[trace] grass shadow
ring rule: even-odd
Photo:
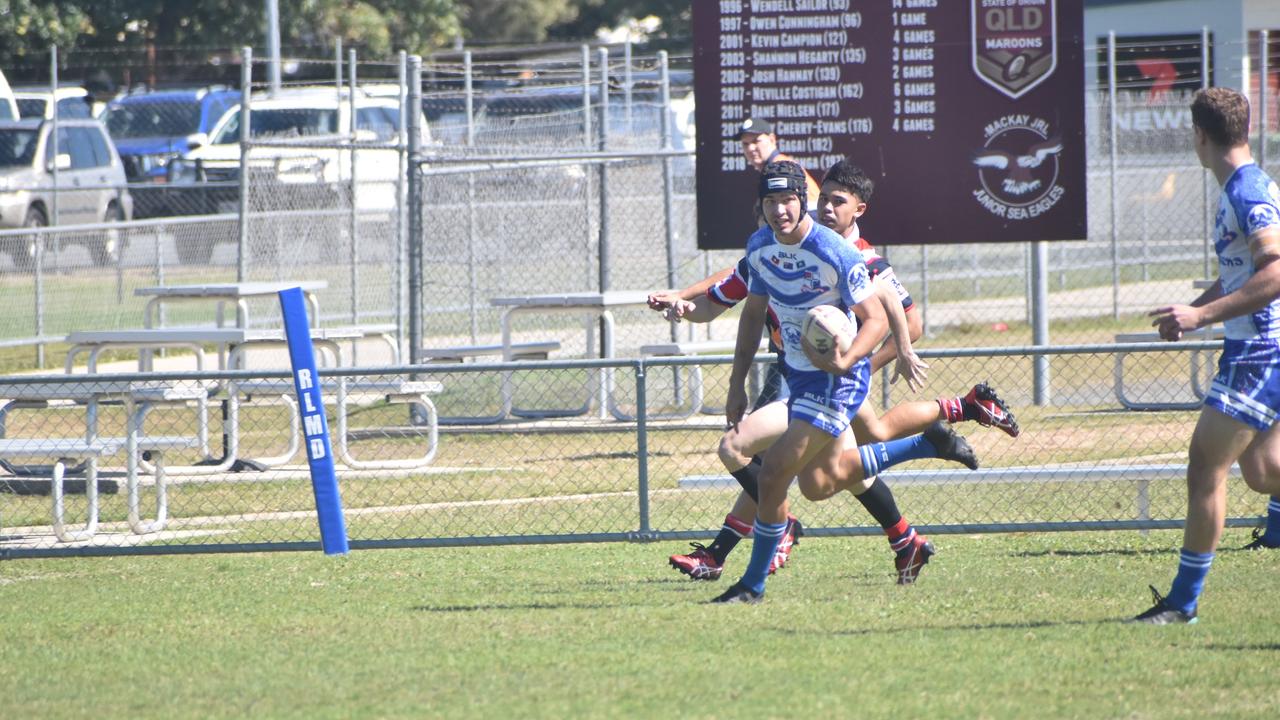
[[[1280,652],[1280,642],[1275,643],[1226,644],[1210,644],[1203,646],[1203,650],[1224,651],[1234,652],[1239,651],[1261,651]]]
[[[993,623],[981,624],[977,623],[950,625],[917,625],[902,627],[861,628],[841,630],[837,629],[819,631],[798,631],[793,628],[772,628],[773,632],[786,635],[810,634],[825,636],[847,637],[888,636],[903,633],[917,633],[921,631],[961,631],[1026,630],[1065,627],[1081,627],[1117,623],[1124,621],[1118,617],[1094,620],[1050,621],[1045,620],[1008,623]]]
[[[1107,556],[1120,556],[1133,557],[1153,555],[1171,555],[1177,552],[1172,548],[1133,549],[1129,548],[1109,548],[1100,550],[1058,550],[1024,551],[1010,554],[1010,557],[1023,558],[1058,557],[1084,557]]]
[[[617,609],[619,605],[602,604],[558,603],[526,603],[522,604],[491,604],[431,606],[427,605],[412,606],[410,609],[417,612],[447,613],[526,610],[610,610]]]

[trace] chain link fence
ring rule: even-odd
[[[487,302],[496,295],[684,286],[736,261],[735,253],[696,249],[693,180],[689,118],[688,58],[662,64],[658,58],[605,56],[584,49],[580,56],[515,62],[433,63],[423,69],[424,158],[421,198],[403,199],[406,144],[399,103],[408,93],[400,62],[308,61],[310,77],[333,76],[329,85],[286,84],[272,100],[266,82],[248,83],[257,118],[242,147],[236,114],[241,90],[212,85],[198,90],[125,94],[109,103],[106,120],[129,172],[135,219],[170,218],[164,225],[126,223],[121,258],[85,257],[75,242],[49,247],[42,269],[95,281],[109,263],[141,282],[177,283],[234,270],[238,279],[324,279],[324,312],[335,322],[393,322],[407,338],[407,211],[423,218],[423,337],[434,346],[496,342],[499,314]],[[1056,244],[1049,249],[1050,319],[1097,318],[1095,340],[1139,328],[1145,308],[1192,295],[1188,283],[1215,275],[1206,233],[1217,190],[1187,149],[1189,90],[1159,94],[1120,87],[1114,114],[1106,91],[1086,96],[1089,240]],[[1027,245],[893,245],[882,247],[922,307],[930,340],[1003,344],[1030,342],[1031,252]],[[13,289],[45,285],[44,301],[36,307],[28,291],[0,327],[0,344],[48,343],[66,329],[96,327],[102,310],[66,298],[71,315],[60,316],[58,294],[79,284],[33,278],[34,266],[12,260],[37,237],[76,232],[45,208],[46,224],[62,227],[27,235],[5,230],[0,262]],[[630,349],[672,332],[653,317],[638,313],[620,323],[620,347]],[[682,330],[685,336],[730,339],[732,322]],[[123,327],[135,324],[137,304],[124,297],[112,313]],[[163,149],[129,148],[129,143],[164,128],[167,134]]]
[[[5,368],[23,368],[61,364],[67,332],[142,326],[146,286],[259,280],[320,280],[320,325],[387,327],[406,358],[462,347],[482,362],[502,340],[503,296],[683,287],[737,261],[737,253],[697,250],[690,135],[686,135],[688,59],[627,58],[584,51],[578,56],[510,63],[433,63],[423,68],[421,193],[408,196],[408,117],[400,99],[414,95],[403,62],[328,61],[333,82],[319,90],[285,86],[273,101],[264,83],[252,82],[248,132],[228,123],[241,91],[218,121],[234,142],[218,142],[213,128],[192,148],[163,160],[163,179],[129,184],[140,211],[127,222],[0,229],[0,246],[31,248],[33,265],[0,267],[10,311],[0,323]],[[881,247],[923,312],[928,333],[918,346],[933,365],[925,403],[989,380],[1012,405],[1026,431],[1016,440],[990,429],[964,426],[985,467],[976,473],[927,462],[887,474],[905,512],[928,531],[1173,526],[1184,510],[1185,447],[1213,360],[1213,345],[1134,343],[1150,307],[1195,296],[1194,282],[1215,276],[1206,237],[1217,190],[1189,151],[1188,92],[1087,95],[1089,239],[1048,248],[1050,347],[1031,349],[1032,250],[1024,245],[896,245]],[[612,310],[616,359],[600,359],[592,333],[604,328],[569,314],[522,315],[511,340],[554,347],[547,363],[420,365],[329,372],[325,386],[353,546],[698,537],[718,526],[736,491],[715,458],[728,370],[723,358],[636,359],[643,345],[679,339],[733,340],[735,315],[704,326],[671,325],[640,305]],[[16,456],[0,481],[0,553],[84,552],[141,546],[167,548],[315,547],[314,509],[282,373],[147,375],[148,380],[203,390],[205,397],[150,409],[147,435],[197,440],[165,450],[168,521],[165,529],[138,535],[130,526],[128,448],[103,448],[98,533],[83,542],[56,542],[46,459],[28,457],[42,441],[86,437],[84,398],[47,407],[4,406],[3,437]],[[850,498],[796,505],[814,532],[877,533]],[[138,403],[106,392],[97,423],[100,437],[120,438]],[[258,460],[263,470],[223,471],[222,411],[235,406],[236,457]],[[63,523],[69,527],[90,521],[83,475],[69,475]],[[421,307],[409,307],[411,225],[422,226]],[[174,306],[158,320],[165,326],[209,325],[211,308]],[[142,507],[153,509],[158,477],[139,453]],[[106,264],[75,238],[113,238],[121,250]],[[872,399],[883,409],[914,397],[879,380]],[[253,301],[254,324],[279,325],[271,302]],[[421,318],[423,347],[409,348],[411,309]],[[407,383],[440,383],[417,405]],[[1248,513],[1244,488],[1232,484],[1233,513]],[[337,408],[338,382],[364,389]],[[134,174],[161,167],[154,157],[135,161]]]
[[[718,527],[738,490],[713,452],[723,430],[728,358],[415,366],[320,371],[352,547],[628,539],[673,540],[703,536]],[[256,371],[99,376],[47,376],[27,380],[4,411],[0,458],[13,474],[0,480],[0,554],[10,556],[128,550],[311,548],[316,544],[314,504],[288,372]],[[1195,351],[1213,356],[1215,343],[1174,347],[1149,344],[1053,348],[1053,405],[1032,405],[1032,347],[926,351],[932,367],[929,393],[917,398],[877,380],[870,401],[880,410],[905,401],[936,412],[933,396],[961,396],[978,380],[991,380],[1023,425],[1019,438],[971,422],[957,425],[981,458],[978,472],[936,461],[917,461],[885,473],[905,513],[928,532],[1174,527],[1185,509],[1185,443],[1196,419]],[[814,504],[793,493],[793,510],[814,534],[876,534],[880,531],[849,495]],[[98,454],[96,512],[82,465],[89,451],[41,450],[56,442],[86,444],[106,445]],[[500,416],[504,378],[519,414],[582,404],[588,412],[536,420]],[[68,452],[60,500],[45,467]],[[1231,507],[1238,513],[1251,505],[1243,483],[1232,483]],[[1150,401],[1185,403],[1182,409],[1151,412],[1139,409]],[[415,402],[427,421],[414,423],[410,408]],[[124,440],[137,427],[134,455]],[[1125,361],[1123,390],[1113,373]]]

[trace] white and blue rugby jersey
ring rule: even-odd
[[[1272,226],[1280,226],[1280,188],[1257,164],[1249,163],[1236,169],[1223,187],[1215,220],[1214,242],[1219,261],[1219,272],[1223,295],[1238,290],[1256,272],[1247,237],[1260,230]],[[1224,322],[1225,336],[1230,339],[1248,339],[1257,338],[1280,339],[1280,301],[1275,301],[1252,313],[1229,319]]]
[[[848,309],[872,296],[871,279],[862,253],[837,233],[815,222],[810,231],[799,244],[788,245],[778,242],[769,226],[763,227],[748,239],[746,257],[749,271],[748,290],[754,295],[767,295],[779,323],[785,362],[791,369],[799,371],[817,371],[802,351],[800,339],[802,325],[809,308],[825,304],[842,308],[856,322]]]

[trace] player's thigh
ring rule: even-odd
[[[851,428],[857,444],[867,444],[884,439],[880,435],[882,425],[879,418],[868,402],[864,401],[859,407],[851,423]]]
[[[732,455],[747,459],[766,450],[783,435],[787,428],[788,420],[788,410],[785,402],[777,401],[766,405],[748,414],[734,427],[729,429],[722,437],[720,448],[722,458],[727,451]]]
[[[837,438],[827,431],[810,423],[798,420],[793,420],[779,439],[765,452],[761,476],[763,482],[784,482],[789,485],[790,481],[804,470],[821,454],[829,451]]]
[[[1257,434],[1242,453],[1239,459],[1242,475],[1251,489],[1261,493],[1271,495],[1280,494],[1280,422]]]
[[[846,489],[851,489],[854,484],[850,481],[851,471],[849,458],[856,457],[856,450],[859,443],[853,431],[847,430],[816,455],[798,475],[797,479],[801,492],[807,499],[815,501],[827,499]]]
[[[1194,489],[1206,490],[1221,483],[1230,467],[1239,458],[1257,435],[1257,429],[1224,414],[1212,407],[1205,407],[1201,413],[1192,436],[1189,449],[1188,484]]]

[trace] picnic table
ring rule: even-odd
[[[211,301],[216,303],[217,326],[225,326],[225,306],[232,303],[237,309],[237,327],[246,327],[248,323],[248,299],[274,297],[281,291],[293,288],[300,288],[308,305],[310,321],[313,326],[318,326],[320,316],[317,292],[328,287],[327,280],[299,280],[295,281],[269,281],[229,282],[146,287],[135,289],[135,295],[149,298],[145,307],[144,323],[147,328],[155,325],[159,309],[164,303],[179,301]]]
[[[22,381],[0,381],[0,398],[9,401],[0,411],[0,430],[9,412],[19,407],[42,408],[58,402],[82,404],[86,407],[85,435],[77,437],[0,438],[0,460],[7,464],[13,461],[48,458],[53,461],[51,476],[52,525],[55,536],[62,542],[89,540],[96,533],[99,517],[97,474],[99,459],[125,451],[128,516],[131,529],[139,535],[163,529],[167,519],[166,476],[163,455],[164,451],[197,448],[201,440],[196,436],[147,436],[143,431],[145,417],[153,407],[163,404],[183,405],[205,397],[207,390],[198,383],[175,384],[162,381],[66,381],[48,377]],[[86,464],[86,496],[88,505],[85,525],[82,529],[68,530],[65,524],[64,475],[68,461],[80,461]],[[104,438],[98,436],[99,403],[118,400],[129,406],[126,438]],[[154,460],[156,499],[156,519],[142,520],[140,509],[140,474],[147,469],[142,460],[142,452],[150,453]]]
[[[620,291],[582,292],[496,297],[490,300],[491,305],[505,309],[501,317],[501,331],[504,361],[509,362],[514,358],[512,334],[512,324],[519,316],[535,314],[541,316],[551,313],[567,313],[585,316],[586,347],[589,352],[598,347],[599,357],[609,359],[615,357],[615,325],[613,311],[622,308],[647,308],[648,291]],[[589,411],[592,398],[588,397],[582,408],[549,410],[519,409],[513,407],[513,388],[510,372],[505,372],[502,385],[502,406],[500,417],[504,418],[512,414],[528,417],[545,417],[581,415]],[[611,368],[597,374],[600,418],[605,418],[609,412],[620,419],[627,419],[626,415],[613,406],[612,395],[613,374]],[[595,327],[598,319],[601,328],[599,346],[595,341]]]

